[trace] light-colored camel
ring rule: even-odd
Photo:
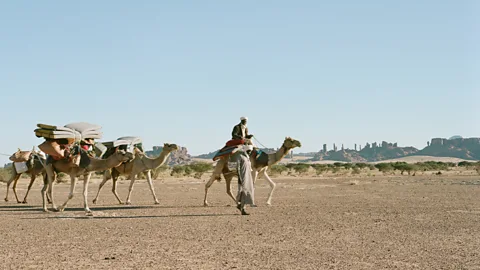
[[[84,199],[84,208],[87,215],[91,215],[91,210],[89,209],[87,199],[88,185],[92,172],[108,170],[134,158],[133,154],[129,152],[125,152],[124,150],[116,150],[108,159],[102,159],[91,157],[85,154],[82,155],[82,158],[88,158],[88,166],[84,168],[78,167],[72,167],[70,162],[66,160],[54,160],[46,166],[46,170],[48,177],[48,192],[50,196],[53,210],[63,211],[67,205],[68,202],[73,198],[77,177],[83,175],[84,179],[83,195]],[[70,192],[66,201],[58,209],[56,208],[52,194],[52,187],[56,177],[56,173],[60,172],[66,173],[70,176],[71,180]],[[44,186],[42,190],[43,208],[44,211],[48,211],[45,202],[45,197],[47,186]]]
[[[16,199],[17,203],[27,203],[27,198],[30,190],[37,176],[42,175],[43,177],[44,184],[48,182],[46,172],[42,164],[42,161],[44,165],[46,161],[43,157],[35,156],[36,158],[32,155],[27,162],[28,171],[22,173],[18,173],[14,166],[12,166],[13,173],[11,177],[7,183],[6,195],[4,200],[8,203],[9,188],[13,181],[13,185],[12,189]],[[17,195],[16,188],[17,183],[23,173],[30,175],[30,182],[26,193],[23,201],[20,201]],[[50,197],[47,197],[48,201],[50,202]],[[38,159],[40,157],[41,161]]]
[[[272,196],[276,185],[267,173],[268,168],[276,164],[288,154],[290,150],[296,147],[302,147],[300,142],[289,137],[286,137],[280,149],[273,153],[268,155],[268,159],[257,161],[253,158],[253,150],[250,156],[253,171],[252,172],[253,182],[255,183],[259,172],[263,175],[268,182],[271,188],[267,200],[267,204],[271,205]],[[207,197],[208,190],[215,180],[220,181],[222,173],[226,181],[226,192],[236,203],[237,201],[231,191],[231,180],[237,175],[237,171],[231,171],[228,167],[228,162],[229,156],[226,156],[219,159],[214,169],[214,171],[210,179],[205,185],[205,189],[204,206],[208,206]]]
[[[175,144],[171,144],[165,143],[159,156],[155,158],[149,158],[139,150],[136,148],[136,157],[131,161],[123,164],[110,170],[105,171],[103,180],[99,186],[98,191],[93,203],[96,204],[101,190],[104,185],[109,179],[113,179],[112,192],[120,204],[123,204],[118,195],[116,190],[118,177],[121,175],[127,175],[131,182],[130,184],[128,193],[125,204],[131,204],[130,198],[135,180],[137,174],[144,172],[146,175],[148,182],[155,204],[160,204],[155,193],[152,181],[151,170],[155,169],[164,164],[172,151],[178,150],[178,146]]]

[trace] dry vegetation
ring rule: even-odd
[[[204,184],[209,175],[208,171],[199,177],[195,175],[203,165],[185,166],[179,169],[165,167],[159,170],[155,186],[161,205],[152,205],[150,192],[145,180],[139,180],[135,186],[132,206],[118,205],[112,194],[105,194],[93,208],[94,217],[85,217],[82,207],[81,187],[77,187],[76,194],[67,210],[62,213],[41,213],[40,180],[33,186],[28,205],[0,202],[2,240],[0,260],[4,269],[46,268],[55,269],[379,269],[480,269],[480,231],[480,181],[477,164],[419,164],[409,173],[402,164],[377,165],[363,164],[333,164],[329,166],[294,164],[272,168],[277,186],[271,207],[264,205],[269,189],[267,182],[261,179],[257,182],[255,194],[258,207],[247,209],[251,216],[241,216],[225,193],[224,183],[215,183],[209,191],[211,207],[203,207]],[[59,202],[67,198],[69,184],[55,184],[54,194]],[[89,198],[93,198],[101,179],[96,175],[89,189]],[[126,197],[129,181],[119,181],[118,191],[121,197]],[[25,191],[28,181],[19,181],[19,194]],[[5,190],[5,185],[0,183],[0,190]]]

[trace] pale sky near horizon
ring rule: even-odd
[[[303,146],[295,152],[317,152],[325,142],[330,150],[333,143],[351,148],[356,144],[386,140],[404,146],[423,148],[432,137],[480,137],[479,113],[480,83],[479,14],[479,1],[372,1],[163,1],[8,1],[0,1],[0,88],[2,92],[1,114],[3,118],[0,153],[11,154],[18,148],[28,149],[43,142],[33,132],[37,123],[63,125],[81,120],[103,126],[104,140],[133,135],[143,137],[146,149],[168,142],[187,147],[190,154],[196,155],[213,151],[223,146],[240,116],[249,116],[249,130],[267,147],[278,148],[287,135],[302,141]],[[0,164],[8,163],[8,157],[0,155]]]

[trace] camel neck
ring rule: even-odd
[[[145,156],[142,157],[142,158],[147,169],[154,169],[158,167],[159,167],[165,163],[171,152],[172,151],[164,151],[166,150],[162,151],[158,157],[151,159]]]
[[[288,153],[288,149],[283,144],[282,147],[273,154],[269,155],[269,160],[268,164],[269,166],[273,165],[277,163],[285,157]]]

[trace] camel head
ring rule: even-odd
[[[296,147],[301,147],[301,142],[290,137],[286,137],[284,141],[283,146],[284,147],[289,150],[290,150]]]
[[[176,144],[172,144],[164,143],[163,149],[162,151],[170,152],[178,150],[179,148]]]

